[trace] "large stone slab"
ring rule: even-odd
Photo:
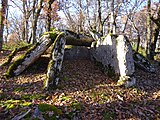
[[[116,48],[117,52],[117,56],[119,69],[120,75],[119,79],[117,83],[117,85],[122,86],[124,85],[126,87],[130,87],[135,85],[136,84],[136,80],[134,76],[135,69],[133,57],[133,54],[131,45],[128,39],[128,38],[123,35],[119,35],[116,40],[117,40]]]
[[[47,35],[43,35],[40,39],[42,40],[40,41],[42,42],[38,43],[31,48],[24,54],[11,65],[5,75],[7,76],[5,77],[10,77],[19,75],[20,74],[28,67],[32,64],[46,51],[53,42],[57,35],[55,33],[55,35],[52,39],[49,34]]]
[[[47,78],[45,82],[44,83],[44,88],[47,89],[52,88],[52,89],[58,85],[60,77],[61,70],[63,61],[64,53],[65,46],[66,40],[65,36],[64,38],[64,33],[60,33],[62,34],[59,34],[54,42],[53,47],[52,45],[52,50],[51,59],[48,66],[47,73]]]
[[[100,38],[97,41],[92,47],[91,49],[92,59],[102,64],[102,66],[106,72],[109,76],[117,78],[117,76],[119,76],[118,85],[124,85],[125,87],[129,87],[134,85],[136,83],[136,79],[134,77],[135,68],[134,63],[133,57],[132,48],[127,38],[128,37],[126,37],[122,35],[117,36],[115,35],[107,35],[104,39]]]
[[[69,48],[65,49],[64,60],[78,60],[76,59],[81,60],[82,58],[82,60],[86,59],[84,60],[90,60],[90,49],[86,47],[82,46],[72,46],[74,47],[67,49]]]
[[[133,57],[132,49],[131,45],[127,39],[128,38],[123,35],[119,35],[116,40],[118,42],[116,42],[117,44],[116,45],[117,55],[119,70],[121,76],[129,76],[134,74],[135,70],[134,62]]]
[[[142,70],[146,72],[155,73],[156,71],[156,70],[155,66],[152,65],[149,60],[147,60],[144,56],[139,53],[135,51],[134,52],[133,54],[134,62],[136,66],[137,67]]]
[[[119,71],[118,62],[116,48],[116,36],[107,35],[104,39],[99,39],[96,44],[97,45],[93,45],[96,46],[91,48],[92,58],[94,60],[101,63],[106,70],[107,71],[113,70],[114,73],[119,74]]]

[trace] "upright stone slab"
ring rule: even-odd
[[[53,45],[51,59],[48,66],[47,73],[47,80],[45,81],[44,88],[46,89],[50,88],[55,87],[58,85],[59,81],[60,74],[62,66],[63,59],[64,55],[64,52],[66,40],[64,36],[64,33],[62,33],[58,35]]]
[[[103,71],[106,71],[108,75],[113,76],[115,76],[115,74],[119,75],[119,71],[118,62],[116,48],[116,36],[111,35],[107,35],[104,39],[100,39],[96,42],[98,43],[93,43],[96,44],[92,46],[95,46],[91,48],[92,59],[101,64],[102,64],[102,66],[105,70]]]
[[[108,35],[103,39],[98,39],[96,43],[97,44],[92,45],[91,51],[92,55],[92,57],[95,61],[99,62],[108,74],[110,76],[116,77],[114,79],[119,77],[118,84],[119,85],[124,85],[127,87],[129,87],[135,84],[136,80],[133,76],[134,76],[135,69],[134,64],[132,50],[132,48],[127,38],[122,35],[117,36],[115,35]]]
[[[117,43],[116,47],[117,51],[117,56],[119,67],[120,75],[123,76],[129,76],[134,74],[135,70],[134,62],[133,57],[132,48],[129,42],[126,37],[122,36],[124,35],[119,35],[117,38]]]
[[[120,79],[118,81],[118,85],[125,85],[125,87],[129,87],[134,85],[136,81],[136,79],[134,77],[135,68],[134,63],[133,57],[132,48],[129,41],[128,41],[127,37],[123,36],[124,35],[119,35],[116,40],[117,41],[116,44],[117,42],[116,46],[117,54],[118,63],[120,74]]]

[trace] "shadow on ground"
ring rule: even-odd
[[[101,72],[99,68],[93,64],[93,62],[86,60],[74,60],[64,61],[63,66],[62,72],[61,81],[56,90],[44,91],[43,88],[43,83],[46,78],[46,71],[49,60],[48,58],[41,58],[34,64],[23,73],[19,76],[14,77],[9,79],[5,79],[2,77],[0,77],[0,113],[0,118],[6,119],[10,119],[22,112],[30,108],[32,109],[31,113],[31,117],[37,106],[43,103],[52,105],[57,107],[62,112],[56,114],[55,110],[54,112],[41,112],[43,116],[54,116],[54,119],[62,120],[66,119],[81,120],[93,120],[128,119],[160,119],[160,110],[159,91],[160,81],[159,68],[156,74],[152,74],[146,73],[140,70],[136,71],[137,84],[135,87],[126,89],[122,87],[117,87],[115,81],[109,78]],[[2,113],[6,109],[6,105],[4,108],[5,101],[12,100],[18,100],[30,102],[32,106],[23,107],[14,103],[15,107],[11,109],[10,108],[6,114]],[[2,74],[6,71],[7,67],[2,67],[4,68],[0,68],[0,73]]]

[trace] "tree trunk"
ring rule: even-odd
[[[62,66],[63,59],[64,55],[65,43],[66,40],[64,36],[64,33],[61,33],[56,39],[53,46],[52,51],[51,59],[48,66],[47,75],[47,79],[44,85],[44,88],[49,89],[47,88],[52,88],[57,86],[59,82],[59,79]]]
[[[24,36],[23,40],[27,42],[28,43],[29,43],[28,36],[29,32],[28,28],[30,15],[29,7],[27,1],[25,1],[23,0],[23,8],[24,14],[23,12],[24,16],[24,29],[23,33],[24,31]]]
[[[27,22],[26,16],[27,12],[26,7],[27,1],[23,1],[25,0],[21,1],[23,2],[23,25],[22,36],[22,40],[26,41],[27,42],[26,38],[25,40],[26,36],[26,32],[28,34],[26,31],[26,20]]]
[[[36,36],[37,24],[37,20],[34,19],[32,23],[32,33],[31,44],[35,44],[36,42]]]
[[[98,12],[99,26],[99,31],[103,37],[103,29],[102,19],[101,15],[102,17],[101,8],[101,0],[98,0]]]
[[[114,0],[111,0],[111,7],[110,5],[111,9],[111,19],[110,17],[111,21],[110,20],[111,24],[111,28],[110,26],[111,30],[110,33],[116,34],[116,24],[115,20],[114,7]]]
[[[33,14],[32,27],[32,37],[31,42],[32,44],[36,43],[36,34],[37,26],[38,18],[40,14],[42,7],[43,0],[39,0],[37,11],[36,13],[35,8],[36,7],[35,4],[36,4],[35,0],[34,0],[33,7],[34,11],[33,9]]]
[[[9,34],[9,25],[8,21],[9,11],[9,6],[7,6],[6,13],[6,21],[7,19],[6,28],[6,36],[5,41],[7,44],[7,38]]]
[[[92,29],[91,20],[88,18],[90,18],[89,9],[90,4],[90,0],[86,0],[88,8],[87,6],[86,9],[87,15],[86,15],[89,27],[89,29]]]
[[[151,0],[148,0],[147,11],[148,11],[147,22],[147,39],[146,52],[147,58],[150,59],[150,52],[149,48],[151,44]]]
[[[153,60],[154,60],[155,53],[156,45],[157,42],[160,29],[159,26],[155,25],[155,29],[154,27],[152,42],[150,48],[150,59]]]
[[[82,0],[78,0],[80,1],[78,3],[80,8],[79,12],[80,10],[79,15],[79,24],[78,33],[82,33],[83,31],[83,23],[84,19],[82,9],[83,9],[82,6]]]
[[[51,7],[52,3],[56,0],[48,0],[48,4],[47,2],[48,6],[47,15],[47,19],[46,24],[47,22],[46,26],[46,30],[49,31],[50,31],[51,23],[51,18],[52,6]]]
[[[137,36],[137,40],[138,38],[137,43],[136,52],[138,52],[140,43],[140,35],[138,30]]]
[[[29,42],[29,37],[28,36],[29,32],[28,28],[29,24],[28,22],[28,18],[26,18],[25,25],[25,40],[28,44],[29,43],[28,40]]]
[[[0,52],[2,50],[3,38],[4,24],[5,17],[6,11],[8,4],[8,0],[2,0],[0,11]]]
[[[136,50],[138,53],[139,47],[140,41],[141,41],[140,37],[140,33],[138,27],[136,27],[136,25],[132,19],[131,22],[133,27],[137,32],[137,43]]]
[[[158,14],[157,18],[154,18],[152,15],[150,18],[154,23],[155,24],[153,34],[153,36],[150,47],[150,59],[153,60],[154,60],[156,45],[157,41],[160,29],[160,8],[157,12],[157,16]]]

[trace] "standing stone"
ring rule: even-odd
[[[115,80],[118,76],[120,76],[117,84],[119,85],[123,85],[127,87],[133,86],[135,84],[136,80],[133,76],[134,76],[135,69],[134,64],[132,50],[132,48],[127,38],[122,35],[117,36],[115,35],[110,35],[108,34],[104,39],[100,38],[96,41],[96,44],[92,45],[91,51],[92,57],[92,59],[101,64],[104,69],[104,70],[110,77],[114,77]]]
[[[116,36],[111,35],[107,35],[104,39],[99,39],[96,44],[95,47],[91,48],[92,59],[101,64],[102,64],[103,69],[104,67],[104,72],[107,72],[108,75],[113,77],[114,76],[117,74],[118,76],[119,74],[119,70],[117,57],[116,46]]]
[[[59,81],[60,74],[62,66],[63,59],[65,46],[66,40],[64,36],[64,33],[62,33],[58,35],[53,45],[51,59],[48,66],[47,77],[47,79],[44,85],[44,89],[45,87],[46,89],[54,87],[58,85]]]
[[[117,43],[116,47],[117,51],[117,57],[119,65],[120,75],[123,76],[127,76],[132,75],[135,71],[135,69],[133,57],[132,48],[129,42],[128,40],[127,42],[127,38],[122,35],[119,35],[117,38]]]
[[[117,54],[118,64],[120,73],[120,77],[117,84],[120,85],[124,85],[125,87],[129,87],[134,85],[136,81],[137,80],[133,77],[134,75],[135,69],[133,57],[132,48],[128,40],[126,39],[128,38],[122,35],[119,35],[116,40],[117,40],[117,46],[116,44]]]

